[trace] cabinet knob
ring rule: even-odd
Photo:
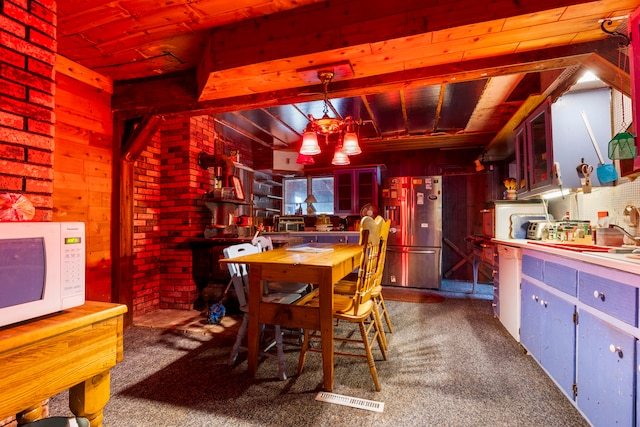
[[[547,307],[547,302],[543,300],[540,300],[540,305],[544,307]]]
[[[596,290],[593,294],[595,298],[602,300],[600,301],[605,301],[605,294]]]
[[[609,347],[609,350],[613,353],[617,353],[619,357],[619,358],[623,358],[623,353],[622,348],[613,344],[612,343]]]
[[[537,302],[538,300],[538,296],[534,295],[531,296],[532,300]]]

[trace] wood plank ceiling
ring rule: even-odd
[[[626,17],[640,4],[640,0],[492,0],[412,0],[391,2],[379,0],[178,0],[155,3],[152,8],[145,0],[58,0],[58,53],[114,80],[113,107],[119,119],[137,120],[159,115],[214,115],[224,139],[246,138],[257,146],[280,149],[297,148],[309,114],[322,117],[323,93],[316,71],[328,68],[337,74],[329,85],[330,115],[355,117],[363,123],[358,129],[365,150],[376,152],[422,148],[483,148],[497,160],[509,156],[512,129],[547,96],[556,97],[568,88],[587,68],[596,72],[602,80],[630,95],[628,67],[618,59],[627,55],[623,37],[609,35],[600,28],[602,20],[612,20],[605,28],[627,34]]]

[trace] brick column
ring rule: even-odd
[[[201,198],[208,188],[206,182],[209,178],[209,172],[203,170],[197,166],[198,154],[202,151],[212,151],[214,137],[213,120],[207,116],[191,118],[179,118],[168,120],[162,130],[161,179],[161,213],[160,217],[162,246],[161,263],[162,278],[160,288],[160,308],[191,309],[198,293],[192,274],[192,256],[188,243],[189,238],[203,235],[206,216]]]

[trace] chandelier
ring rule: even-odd
[[[309,122],[303,134],[302,142],[297,163],[304,164],[313,164],[313,155],[320,154],[321,150],[318,141],[318,136],[325,136],[325,145],[328,145],[329,135],[338,134],[338,140],[332,161],[333,165],[346,165],[350,164],[348,156],[360,154],[361,150],[358,142],[358,138],[355,132],[356,121],[350,116],[343,119],[329,117],[328,112],[329,108],[328,97],[328,86],[335,74],[331,71],[318,71],[318,77],[323,85],[324,95],[323,116],[318,119],[314,118],[312,114],[308,114]]]

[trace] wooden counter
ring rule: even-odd
[[[69,405],[73,414],[89,419],[92,427],[102,426],[103,409],[110,397],[110,369],[123,360],[123,315],[127,310],[125,305],[88,301],[84,305],[47,316],[0,329],[0,420],[26,410],[34,410],[36,419],[40,416],[37,409],[44,400],[69,388]]]

